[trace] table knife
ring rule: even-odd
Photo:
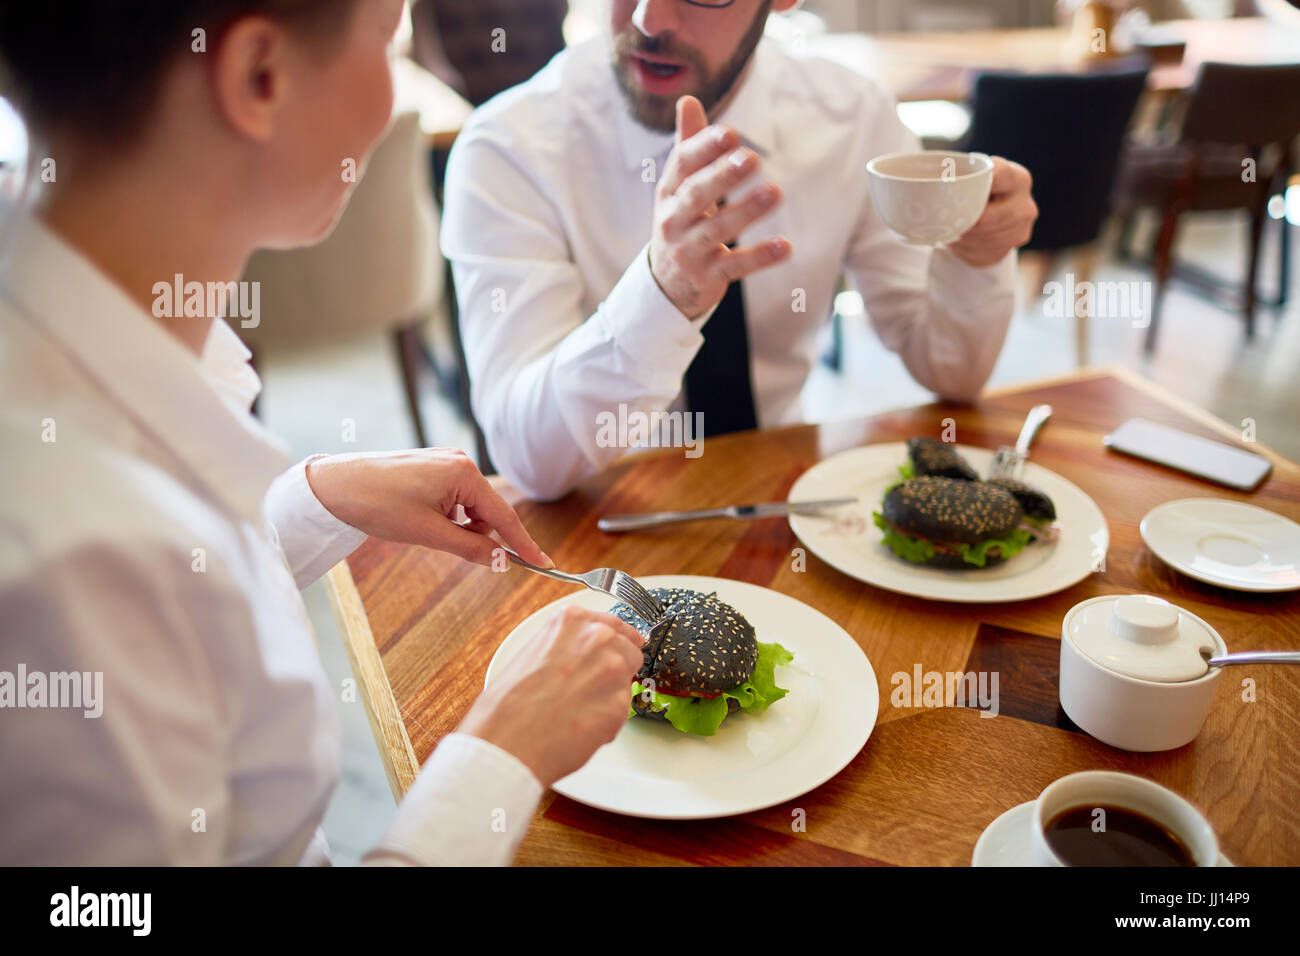
[[[608,532],[619,532],[663,525],[676,522],[715,518],[750,519],[773,517],[794,514],[811,514],[829,508],[855,503],[859,500],[855,497],[798,502],[775,502],[699,510],[675,511],[607,516],[598,520],[598,529]]]

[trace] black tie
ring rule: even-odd
[[[688,408],[692,413],[703,413],[704,437],[757,428],[757,421],[750,374],[748,341],[741,281],[730,282],[722,301],[703,327],[704,342],[685,373],[684,386]]]

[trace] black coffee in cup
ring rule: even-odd
[[[1084,805],[1069,808],[1058,813],[1046,823],[1044,833],[1047,843],[1060,860],[1070,866],[1196,866],[1195,859],[1186,845],[1163,824],[1131,809],[1112,805]]]

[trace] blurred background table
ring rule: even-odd
[[[833,60],[875,80],[902,103],[931,100],[962,102],[969,97],[973,78],[980,70],[1012,70],[1032,72],[1085,71],[1105,61],[1080,62],[1069,50],[1069,27],[1025,28],[882,34],[835,32],[812,34],[804,38],[809,53]],[[1190,88],[1200,64],[1207,61],[1249,64],[1300,62],[1300,33],[1261,16],[1223,20],[1184,20],[1159,23],[1160,33],[1187,42],[1181,62],[1156,64],[1149,77],[1152,92],[1175,93]],[[395,58],[395,88],[399,111],[414,110],[421,114],[421,125],[435,149],[447,149],[474,107],[460,93],[404,56]]]
[[[808,52],[836,61],[877,81],[901,102],[939,100],[958,102],[968,99],[973,78],[980,70],[1012,70],[1030,73],[1084,71],[1106,65],[1106,60],[1080,61],[1069,49],[1070,29],[1066,26],[872,35],[861,33],[827,33],[806,37]],[[1243,64],[1288,63],[1300,62],[1300,33],[1261,16],[1221,20],[1182,20],[1159,23],[1160,34],[1184,40],[1187,46],[1180,62],[1155,65],[1148,84],[1154,92],[1174,93],[1190,88],[1200,64],[1207,61]]]
[[[722,576],[776,589],[820,609],[848,631],[868,655],[880,682],[880,717],[867,745],[837,777],[796,800],[735,818],[690,822],[648,821],[597,811],[548,791],[518,856],[519,864],[861,864],[966,865],[983,827],[1063,774],[1091,768],[1130,771],[1158,780],[1196,803],[1214,824],[1226,855],[1237,864],[1300,864],[1300,668],[1252,669],[1258,702],[1242,703],[1238,681],[1224,680],[1206,726],[1192,744],[1173,752],[1145,755],[1113,750],[1072,727],[1059,709],[1056,687],[1061,620],[1071,605],[1095,595],[1139,592],[1163,595],[1218,627],[1230,649],[1300,649],[1300,594],[1248,595],[1198,583],[1166,567],[1143,544],[1137,528],[1142,515],[1161,502],[1191,496],[1243,500],[1300,520],[1300,468],[1269,452],[1275,471],[1253,495],[1235,492],[1104,450],[1102,436],[1129,417],[1141,416],[1222,440],[1237,441],[1238,431],[1125,371],[1092,369],[1068,377],[992,392],[973,407],[926,405],[848,422],[709,438],[699,460],[668,450],[628,456],[557,503],[518,502],[521,516],[541,545],[565,568],[617,567],[638,575],[685,573]],[[846,577],[810,555],[802,573],[791,566],[797,541],[785,520],[700,522],[629,535],[605,535],[595,527],[602,514],[782,499],[807,467],[846,448],[938,432],[943,417],[955,418],[959,442],[990,447],[1012,442],[1029,407],[1050,402],[1056,413],[1036,444],[1033,459],[1075,483],[1098,501],[1112,538],[1105,570],[1056,595],[1004,605],[950,605],[891,594]],[[524,572],[497,574],[432,551],[370,540],[329,575],[332,596],[394,792],[400,796],[443,734],[453,731],[482,687],[488,662],[504,636],[528,615],[572,589]],[[891,674],[925,670],[999,672],[1000,716],[987,720],[970,708],[896,708],[890,705]],[[795,809],[806,813],[806,832],[791,832]]]

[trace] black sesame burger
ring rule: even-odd
[[[1012,493],[987,483],[923,475],[898,484],[886,491],[880,512],[875,514],[875,522],[885,533],[885,543],[900,557],[915,563],[954,568],[986,567],[999,563],[1020,552],[1033,535],[1023,527],[1024,510]]]
[[[912,472],[904,477],[923,476],[936,476],[969,481],[979,481],[978,474],[961,455],[954,450],[950,444],[925,437],[916,436],[908,440],[908,453]]]
[[[740,710],[759,714],[788,692],[775,684],[774,667],[790,662],[794,657],[779,644],[757,642],[754,629],[741,613],[712,595],[684,588],[650,589],[672,620],[655,630],[643,650],[644,662],[631,689],[629,715],[670,722],[680,732],[712,736],[727,716]],[[643,632],[649,625],[621,602],[609,611]]]
[[[1019,553],[1029,542],[1054,540],[1058,534],[1055,505],[1047,494],[1016,478],[994,478],[986,482],[950,444],[917,435],[907,442],[908,460],[898,468],[900,480],[886,489],[881,509],[873,514],[874,524],[884,532],[884,542],[897,556],[913,563],[965,569],[995,565]]]

